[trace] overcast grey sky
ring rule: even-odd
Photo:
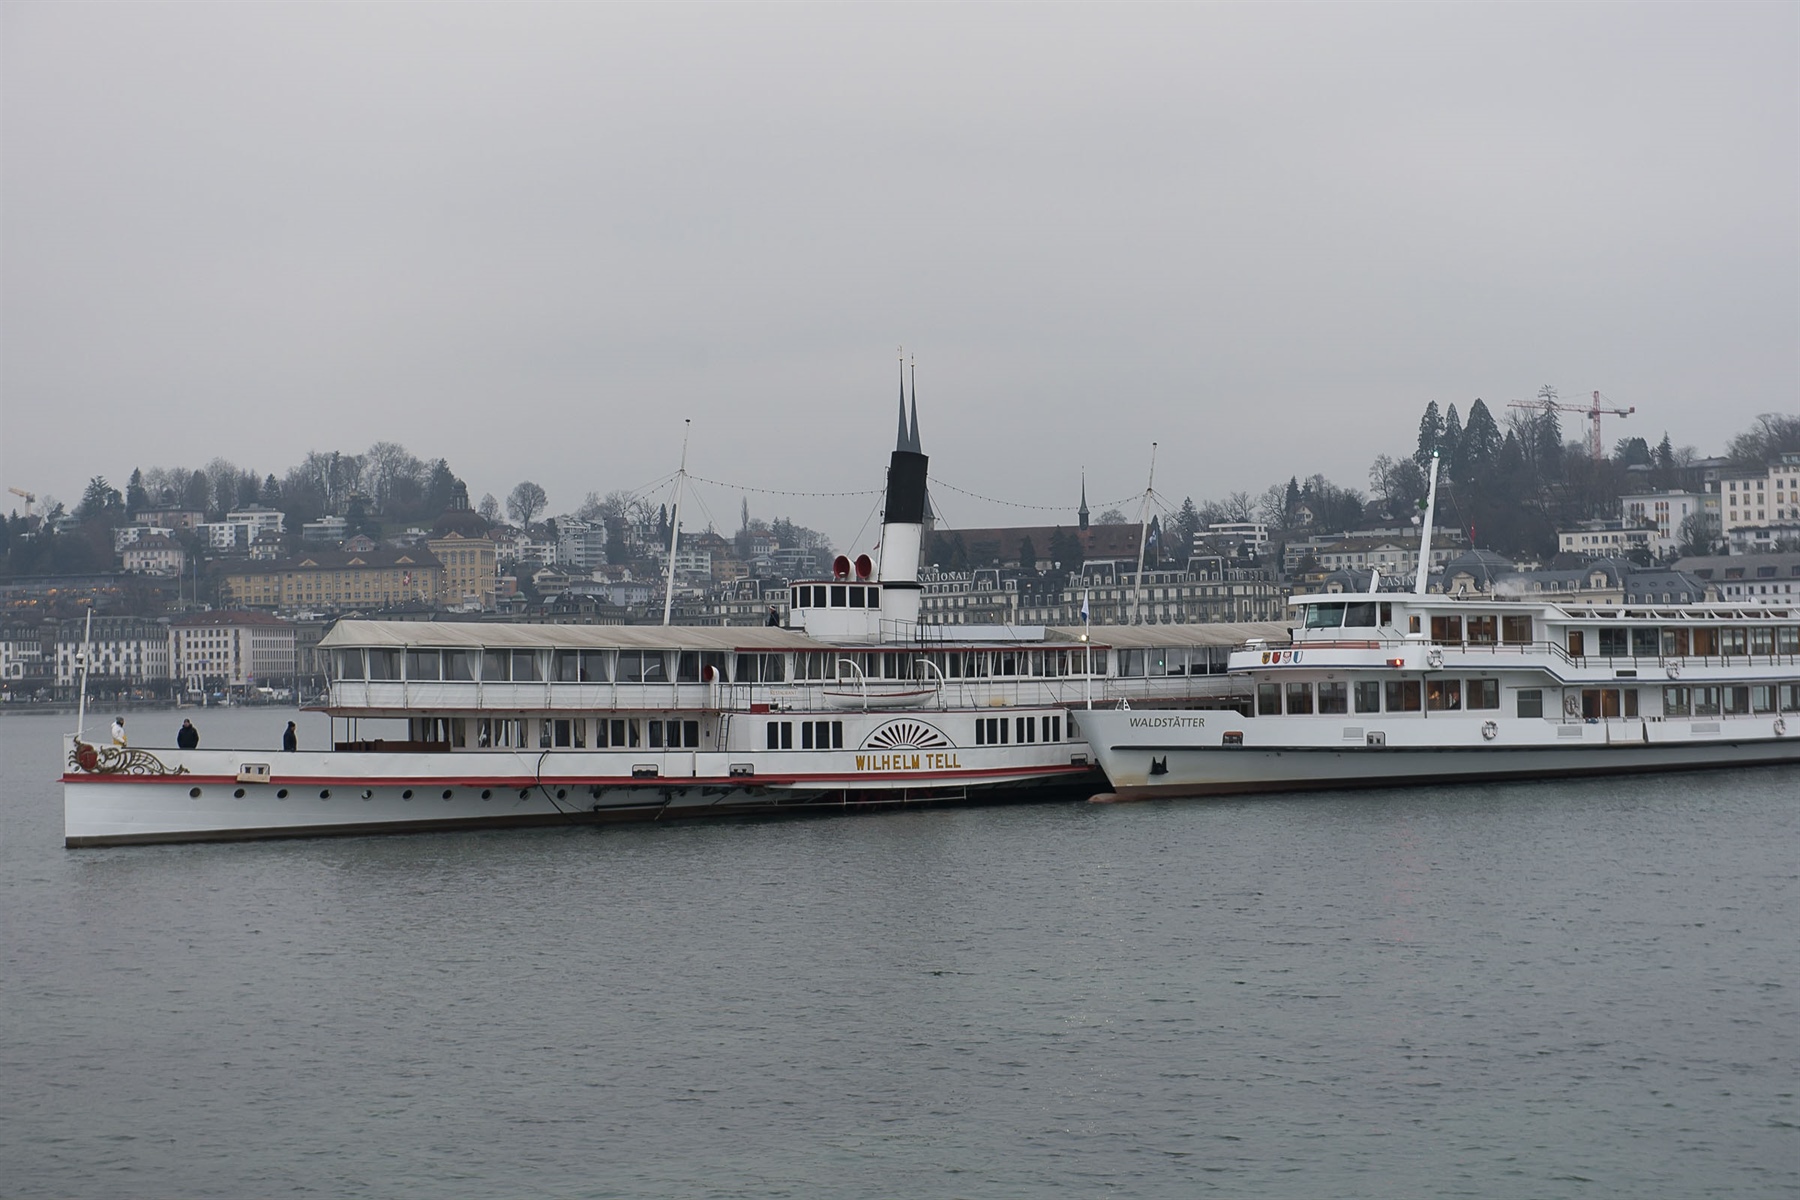
[[[556,512],[674,470],[685,416],[694,420],[690,470],[733,483],[808,491],[876,489],[893,435],[897,345],[917,354],[923,440],[943,483],[1024,503],[1071,504],[1082,466],[1095,502],[1136,493],[1159,441],[1158,491],[1203,500],[1317,471],[1360,490],[1374,455],[1409,451],[1426,402],[1502,405],[1551,383],[1571,400],[1596,390],[1639,413],[1606,429],[1715,450],[1759,413],[1800,408],[1800,7],[1791,4],[984,6],[73,4],[12,1],[0,9],[0,481],[75,503],[88,476],[226,459],[278,475],[312,449],[358,452],[380,439],[448,460],[476,497],[536,479]],[[755,515],[793,515],[848,548],[874,501],[752,498]],[[939,487],[933,494],[951,525],[1054,520],[1000,509]],[[735,528],[739,495],[710,490],[710,515]]]

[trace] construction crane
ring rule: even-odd
[[[25,503],[25,515],[28,519],[31,515],[31,506],[37,499],[37,495],[16,487],[9,487],[8,491],[24,499]]]
[[[1510,401],[1508,407],[1531,410],[1572,412],[1585,415],[1591,420],[1587,439],[1590,456],[1594,461],[1602,461],[1606,457],[1601,429],[1601,414],[1625,417],[1635,412],[1635,406],[1623,408],[1603,408],[1601,392],[1593,391],[1591,405],[1583,406],[1558,402],[1554,388],[1544,387],[1535,401]]]

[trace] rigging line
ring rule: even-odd
[[[733,491],[746,492],[767,495],[818,498],[828,498],[870,496],[882,494],[880,489],[873,489],[850,491],[824,491],[818,492],[798,491],[753,487],[702,477],[689,473],[687,477],[692,481],[726,488]]]
[[[1013,508],[1051,512],[1077,512],[1080,505],[1035,505],[1018,503],[999,499],[973,492],[950,483],[940,478],[934,478],[931,484],[986,502]],[[1114,501],[1091,503],[1090,508],[1106,509],[1142,499],[1144,493],[1140,491],[1121,499]]]

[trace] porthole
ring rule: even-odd
[[[565,789],[559,788],[556,793],[557,800],[565,799],[567,794]]]
[[[361,794],[362,799],[366,801],[371,799],[373,794],[372,789],[364,788]]]
[[[405,789],[402,794],[402,800],[408,800],[412,799],[414,794],[412,789]]]
[[[491,789],[483,789],[481,793],[481,800],[487,800],[491,798]]]
[[[519,799],[524,800],[529,798],[530,794],[530,789],[521,789],[519,793]],[[195,794],[198,794],[197,789]]]
[[[331,794],[330,789],[322,789],[320,792],[320,799],[329,799]]]
[[[190,789],[189,794],[191,798],[199,798],[202,793],[201,789],[198,787],[194,787]]]
[[[234,792],[234,798],[242,799],[245,795],[245,789],[239,787]]]
[[[289,797],[288,789],[283,788],[278,790],[276,794],[278,799],[285,799]]]
[[[445,789],[442,794],[442,798],[447,801],[452,799],[453,793],[451,789]]]

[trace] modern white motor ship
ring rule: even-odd
[[[1081,727],[1119,799],[1150,798],[1657,771],[1800,762],[1800,608],[1768,603],[1602,604],[1521,601],[1497,596],[1426,594],[1427,551],[1422,548],[1413,593],[1314,594],[1293,596],[1291,641],[1247,643],[1230,654],[1228,673],[1251,699],[1237,711],[1115,709],[1081,714]]]
[[[1089,703],[1202,703],[1230,686],[1222,674],[1230,646],[1250,636],[1277,636],[1278,625],[1182,625],[1080,628],[941,626],[920,624],[919,552],[926,501],[927,459],[905,427],[890,461],[879,563],[838,559],[832,579],[792,584],[787,627],[607,626],[341,620],[322,639],[334,743],[330,751],[167,750],[97,746],[75,737],[64,779],[66,845],[77,846],[710,816],[1090,794],[1101,782],[1075,720]],[[367,721],[407,721],[401,741],[364,736]]]

